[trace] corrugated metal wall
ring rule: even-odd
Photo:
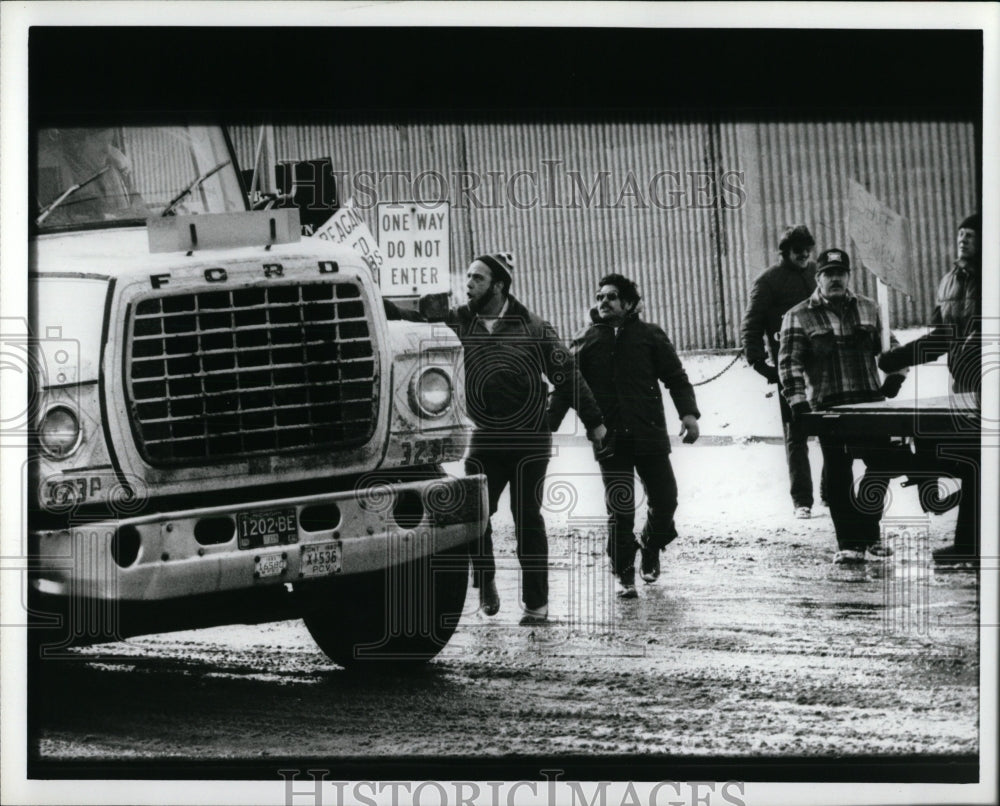
[[[701,172],[712,172],[708,126],[692,122],[661,124],[617,122],[585,126],[568,124],[506,125],[488,128],[468,127],[469,167],[486,166],[512,177],[519,169],[540,176],[540,203],[523,210],[500,209],[471,210],[472,241],[480,248],[506,247],[520,261],[514,292],[552,321],[561,334],[568,336],[587,322],[586,313],[601,276],[615,270],[636,280],[652,318],[665,327],[682,348],[719,343],[727,333],[721,321],[723,302],[716,265],[718,256],[713,248],[713,211],[711,195],[701,194],[697,206],[691,203],[692,183],[710,184]],[[650,198],[650,184],[663,205],[677,209],[662,209]],[[659,182],[653,179],[659,171],[673,171]],[[668,195],[676,187],[683,197]],[[585,197],[596,194],[589,205]]]
[[[974,131],[972,124],[933,122],[831,122],[827,123],[745,124],[738,127],[744,153],[754,153],[748,162],[747,262],[751,275],[755,266],[764,266],[776,259],[776,244],[783,227],[806,222],[816,238],[818,249],[834,246],[853,251],[847,235],[847,179],[854,178],[888,206],[909,219],[918,297],[913,300],[892,290],[890,312],[894,327],[924,324],[932,308],[937,281],[950,268],[955,256],[956,225],[974,209],[977,196]],[[869,296],[875,297],[875,278],[867,271],[852,272],[853,288]]]
[[[739,345],[739,329],[750,281],[775,259],[780,230],[795,223],[808,223],[821,247],[835,245],[850,249],[846,239],[846,179],[853,178],[910,220],[920,296],[914,302],[893,292],[893,326],[923,324],[932,308],[935,284],[953,260],[955,224],[972,209],[977,197],[973,124],[939,122],[889,122],[745,123],[710,119],[504,122],[467,124],[324,120],[313,117],[309,124],[275,127],[270,161],[331,157],[336,171],[345,171],[356,197],[374,195],[360,185],[374,183],[360,172],[435,172],[445,178],[452,206],[451,229],[452,269],[456,293],[470,257],[484,251],[511,250],[518,264],[513,293],[550,321],[565,338],[586,322],[586,312],[601,274],[616,270],[635,279],[643,294],[648,318],[662,325],[680,349],[721,348]],[[258,130],[247,127],[232,131],[241,161],[249,166],[256,147]],[[874,284],[866,272],[855,272],[855,288],[873,297]],[[420,187],[431,196],[440,193],[438,180],[428,175]],[[379,201],[391,201],[390,186],[385,180],[378,187]],[[399,192],[412,196],[413,182],[402,181]],[[375,210],[363,211],[375,233]],[[463,196],[463,181],[481,184]]]

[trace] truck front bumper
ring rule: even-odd
[[[130,606],[164,606],[223,597],[230,601],[276,601],[297,584],[339,576],[380,571],[389,566],[451,549],[477,538],[485,528],[489,514],[484,475],[393,483],[384,482],[347,492],[269,500],[234,506],[222,506],[73,525],[63,529],[32,532],[32,571],[29,576],[32,599],[48,613],[103,603],[106,617],[98,615],[99,621],[112,620]],[[93,633],[117,632],[93,624]],[[266,613],[254,615],[247,620],[265,620]],[[205,624],[200,627],[217,620],[205,612]]]

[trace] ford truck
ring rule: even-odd
[[[483,476],[449,476],[441,466],[462,457],[470,424],[464,413],[461,345],[450,329],[421,322],[390,321],[371,270],[354,251],[301,235],[297,209],[251,209],[232,143],[221,125],[101,122],[80,126],[54,121],[35,126],[30,171],[33,218],[29,250],[30,437],[27,482],[31,652],[57,656],[65,647],[175,630],[301,618],[320,648],[339,665],[428,660],[450,640],[463,608],[468,576],[467,543],[481,533],[488,517]]]

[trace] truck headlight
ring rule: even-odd
[[[40,448],[48,456],[55,459],[64,459],[73,453],[79,445],[81,433],[79,419],[72,410],[60,405],[49,408],[42,417],[38,435]]]
[[[452,382],[449,376],[441,369],[432,367],[425,369],[418,374],[411,385],[410,403],[414,411],[418,414],[425,417],[439,417],[450,407],[453,394]]]

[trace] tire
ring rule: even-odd
[[[392,566],[376,572],[331,579],[313,588],[307,593],[309,604],[303,620],[313,639],[328,657],[345,668],[375,668],[424,663],[437,655],[445,646],[455,631],[463,609],[468,583],[468,558],[466,546],[459,547]]]

